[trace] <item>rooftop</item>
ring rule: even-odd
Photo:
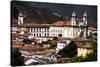
[[[88,43],[84,44],[86,45],[77,45],[78,48],[82,48],[91,49],[92,47],[92,45]]]
[[[33,27],[47,27],[54,26],[58,27],[67,26],[73,26],[71,24],[71,20],[68,19],[64,21],[56,21],[51,24],[43,24],[31,23],[26,23],[22,26],[25,27],[30,27],[28,28]]]
[[[94,27],[88,27],[88,30],[92,30],[96,31],[97,29]]]
[[[54,22],[50,25],[55,26],[59,26],[57,27],[61,26],[64,26],[65,22],[66,21],[58,21]]]
[[[24,24],[23,27],[29,27],[27,28],[34,27],[50,27],[50,24],[42,24],[30,23],[26,23],[28,24]]]
[[[21,41],[17,41],[13,44],[17,45],[15,44],[26,44]]]

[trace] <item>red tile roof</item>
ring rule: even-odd
[[[59,27],[66,26],[71,26],[71,20],[67,20],[65,21],[58,21],[54,22],[51,24],[42,24],[30,23],[26,23],[22,26],[25,27],[46,27],[55,26]]]
[[[29,56],[36,55],[49,56],[53,53],[55,52],[53,51],[48,50],[50,49],[44,49],[46,50],[38,51],[33,51],[28,54]]]
[[[89,27],[88,30],[91,30],[96,31],[97,29],[93,27]]]
[[[77,45],[78,48],[84,48],[89,49],[87,48],[92,48],[92,45],[88,43],[84,45]]]
[[[26,44],[22,42],[22,41],[18,41],[13,44]]]
[[[53,23],[52,22],[52,26],[64,26],[65,22],[66,21],[57,21]]]
[[[24,44],[27,46],[18,46],[14,45],[14,48],[19,48],[21,50],[30,51],[28,52],[33,51],[38,51],[36,50],[40,51],[46,49],[43,47],[41,47],[37,45],[29,44]]]
[[[66,21],[65,26],[71,26],[71,21]]]
[[[23,27],[50,27],[50,24],[39,24],[30,23],[23,25]]]
[[[29,36],[33,34],[24,34],[16,33],[13,35],[20,36]]]
[[[52,22],[52,26],[59,26],[57,27],[61,26],[59,27],[64,26],[71,26],[71,21],[69,20],[65,20],[67,21],[57,21],[53,23]]]

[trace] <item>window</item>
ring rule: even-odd
[[[34,36],[35,38],[35,33]]]
[[[36,28],[36,32],[38,32],[38,28]]]
[[[38,33],[37,36],[38,38]]]
[[[34,28],[34,33],[36,30],[36,28]]]
[[[49,33],[47,33],[47,36],[49,36]]]
[[[46,32],[45,35],[46,37]]]

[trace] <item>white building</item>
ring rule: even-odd
[[[60,21],[54,22],[50,27],[49,32],[50,30],[50,35],[51,37],[58,36],[58,34],[62,34],[62,37],[71,38],[76,38],[80,36],[78,35],[83,35],[83,37],[86,37],[87,35],[87,31],[88,33],[87,28],[87,16],[86,12],[85,12],[81,21],[78,20],[77,22],[75,11],[74,13],[73,11],[72,16],[70,20]]]
[[[44,38],[42,37],[47,38],[52,37],[56,37],[59,35],[57,34],[62,34],[62,37],[69,38],[76,38],[80,36],[78,35],[83,35],[81,36],[86,37],[88,32],[86,31],[88,31],[87,28],[88,27],[87,24],[87,15],[86,11],[83,15],[83,17],[81,21],[76,19],[76,15],[74,11],[73,10],[72,17],[69,19],[64,20],[66,21],[57,21],[51,24],[42,24],[28,23],[24,23],[23,18],[23,17],[22,13],[19,14],[18,19],[18,27],[22,27],[19,29],[23,29],[22,28],[29,32],[29,33],[33,34],[34,39],[35,38],[39,37],[37,38],[41,37]]]
[[[22,13],[20,12],[18,16],[18,24],[19,26],[23,25],[23,21],[24,23],[23,18],[24,18]]]
[[[17,25],[16,23],[14,26],[13,25],[11,30],[13,35],[13,33],[17,33],[17,31],[23,32],[21,31],[26,31],[26,28],[21,27],[21,28],[19,27],[23,25],[24,19],[22,18],[24,18],[22,13],[20,12],[18,16],[18,20],[15,21],[11,21],[14,23],[17,21]]]
[[[26,24],[22,27],[25,27],[28,32],[32,34],[33,34],[34,37],[49,37],[49,31],[50,25],[48,24]]]

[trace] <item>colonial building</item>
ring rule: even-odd
[[[55,22],[52,24],[51,25],[51,26],[49,30],[50,31],[50,35],[51,37],[58,36],[58,34],[62,34],[62,37],[69,38],[76,38],[80,36],[81,35],[84,37],[88,36],[87,35],[87,31],[88,33],[87,29],[88,25],[87,27],[87,16],[86,12],[85,12],[81,21],[80,21],[76,19],[76,15],[74,11],[72,14],[72,15],[71,19],[63,21],[59,21]]]
[[[77,20],[76,15],[76,14],[73,10],[72,17],[69,19],[64,20],[66,21],[58,21],[54,22],[51,24],[43,24],[29,23],[24,23],[24,22],[23,18],[24,20],[23,15],[22,13],[19,13],[18,18],[18,30],[24,31],[23,30],[23,29],[29,33],[31,33],[34,38],[38,38],[36,37],[40,38],[38,37],[42,38],[45,37],[43,38],[56,37],[59,35],[57,34],[62,34],[62,37],[69,38],[76,38],[80,36],[87,37],[88,30],[87,29],[88,25],[87,27],[87,13],[86,12],[84,13],[82,18],[80,19],[82,20]]]
[[[18,24],[19,26],[23,25],[23,18],[24,18],[22,13],[20,12],[18,16]]]
[[[32,34],[33,34],[34,37],[49,37],[49,31],[50,25],[48,24],[32,24],[34,23],[30,24],[26,23],[28,24],[26,24],[22,27],[25,27],[28,32]]]
[[[24,31],[26,31],[26,28],[22,27],[20,26],[22,26],[24,22],[24,18],[22,13],[20,12],[18,16],[18,19],[19,20],[13,21],[11,22],[15,23],[17,22],[16,21],[18,22],[16,23],[18,24],[12,24],[12,30],[11,28],[12,34],[15,33],[19,31],[19,32]],[[20,29],[20,27],[21,27],[21,28]]]

